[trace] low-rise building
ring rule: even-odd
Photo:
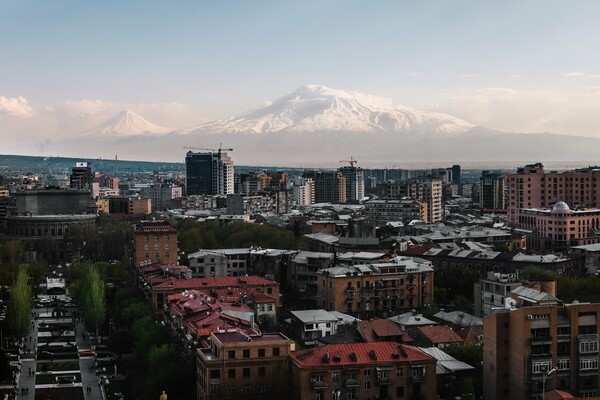
[[[294,343],[281,333],[267,333],[260,335],[248,335],[240,331],[233,332],[211,333],[210,340],[211,347],[198,350],[196,366],[197,376],[197,400],[237,399],[278,399],[289,398],[289,352],[294,350]]]
[[[431,400],[435,399],[436,371],[436,362],[434,358],[415,347],[391,342],[374,343],[333,344],[313,349],[302,350],[291,354],[293,387],[292,392],[287,394],[287,398],[302,400],[307,399],[333,400],[351,399],[416,399]]]

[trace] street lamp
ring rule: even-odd
[[[551,370],[545,373],[544,372],[543,379],[542,396],[542,400],[546,399],[545,398],[545,386],[547,377],[548,377],[555,372],[556,372],[556,368],[552,368]]]

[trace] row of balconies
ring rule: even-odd
[[[319,380],[315,378],[311,378],[311,383],[314,390],[323,390],[328,388],[328,383],[325,381]],[[358,379],[350,378],[345,380],[344,387],[349,388],[360,388],[360,382]],[[377,383],[381,386],[391,385],[391,377],[385,377],[379,376],[381,377],[377,377]],[[413,382],[422,381],[422,376],[420,380],[413,380]]]

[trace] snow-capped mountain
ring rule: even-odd
[[[268,105],[235,117],[210,122],[180,131],[178,133],[208,133],[251,134],[285,132],[333,132],[364,133],[381,132],[423,134],[438,134],[453,135],[463,133],[475,126],[467,122],[446,114],[422,111],[393,104],[391,100],[359,93],[332,89],[318,85],[305,85]]]
[[[173,131],[173,129],[160,126],[153,123],[147,120],[138,114],[130,110],[124,110],[115,116],[99,126],[85,132],[84,135],[91,136],[122,136],[145,135],[162,135]]]

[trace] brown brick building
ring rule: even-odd
[[[167,264],[172,264],[177,263],[178,252],[177,249],[177,229],[165,221],[151,220],[153,221],[143,221],[134,227],[135,263],[134,265],[139,266],[141,262],[155,262]]]
[[[299,351],[291,354],[293,393],[288,393],[287,398],[302,400],[307,399],[321,400],[412,399],[423,400],[436,398],[436,360],[416,347],[389,342],[371,343],[338,344]]]
[[[388,262],[348,266],[337,266],[317,271],[317,305],[327,310],[333,310],[354,315],[362,319],[373,316],[386,317],[395,315],[402,311],[420,307],[433,302],[433,269],[430,262],[420,259],[405,257],[395,257]]]
[[[250,336],[238,331],[211,334],[211,348],[199,349],[197,353],[197,400],[230,399],[281,399],[288,398],[289,388],[289,351],[293,350],[293,341],[279,333],[271,333],[258,336]]]
[[[484,399],[530,399],[541,395],[543,387],[543,376],[554,368],[557,370],[546,378],[545,390],[558,389],[583,397],[596,396],[600,393],[598,366],[599,343],[598,339],[600,304],[575,303],[563,305],[549,305],[518,308],[489,315],[484,318]]]

